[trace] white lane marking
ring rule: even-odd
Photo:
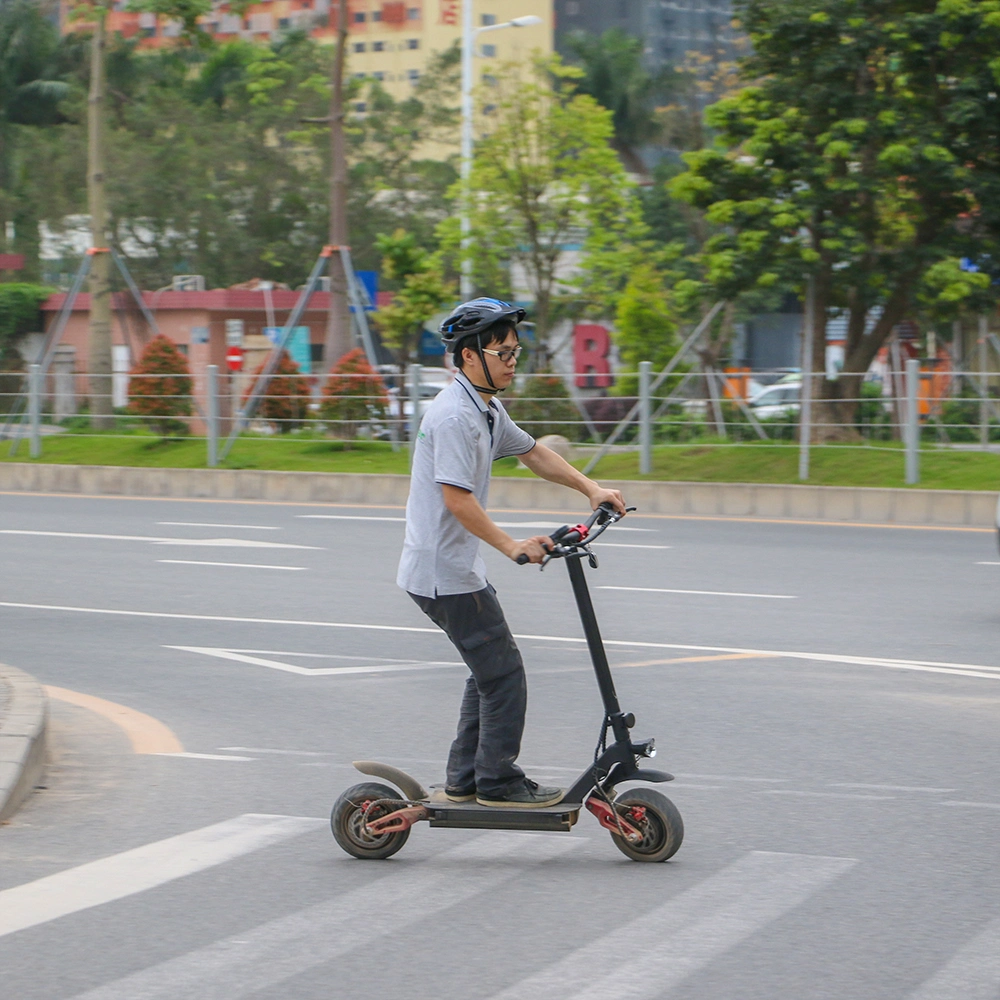
[[[896,796],[859,793],[843,793],[782,789],[763,789],[758,794],[783,795],[805,797],[810,797],[855,800],[891,800]]]
[[[551,965],[492,996],[490,1000],[624,1000],[651,1000],[662,997],[693,973],[800,904],[856,864],[852,859],[774,853],[752,852],[696,886],[677,894],[655,910],[641,915],[596,941],[589,942]],[[604,961],[595,967],[594,955],[604,956]]]
[[[885,784],[852,783],[842,782],[828,783],[830,787],[862,789],[881,791],[889,791],[935,793],[947,793],[954,792],[955,788],[943,788],[920,786],[910,786]]]
[[[240,524],[206,523],[202,522],[188,522],[158,521],[157,524],[164,526],[189,526],[213,528],[260,530],[275,531],[282,530],[281,527]]]
[[[297,518],[306,519],[352,520],[392,522],[398,522],[405,523],[405,517],[377,516],[349,515],[311,514],[309,515],[296,515]]]
[[[260,754],[270,754],[300,756],[334,756],[334,752],[321,752],[294,750],[267,748],[256,748],[237,746],[218,747],[217,749],[224,751],[246,752]]]
[[[678,773],[674,777],[686,779],[714,780],[731,781],[753,783],[786,783],[789,779],[766,778],[709,774],[682,774]]]
[[[946,806],[953,807],[978,808],[1000,810],[1000,803],[975,802],[971,801],[947,800],[939,804]]]
[[[1000,993],[1000,919],[995,919],[958,951],[951,960],[907,998],[907,1000],[995,1000]]]
[[[720,653],[746,654],[759,658],[790,659],[948,674],[996,680],[1000,680],[1000,666],[899,659],[844,654],[737,647],[722,647],[690,644],[604,639],[605,645],[644,649],[664,649]],[[0,601],[0,607],[18,609],[174,620],[203,621],[300,627],[334,628],[409,633],[442,636],[437,627],[407,626],[291,619],[255,618],[243,616],[160,612]],[[515,633],[514,638],[529,641],[553,642],[580,645],[586,642],[585,638]]]
[[[225,562],[190,560],[168,559],[158,559],[157,563],[236,568],[246,568],[288,571],[306,571],[306,567],[265,564],[249,564]]]
[[[746,598],[781,599],[798,599],[796,596],[737,592],[719,592],[699,590],[637,587],[603,585],[596,588],[603,590],[661,593]]]
[[[499,527],[506,528],[526,528],[554,530],[561,525],[559,522],[554,520],[548,521],[497,521],[493,522]],[[612,529],[615,533],[622,532],[640,532],[644,533],[655,532],[657,529],[628,527],[617,524]]]
[[[439,661],[418,662],[412,661],[399,661],[343,667],[311,668],[246,654],[223,648],[171,645],[167,645],[163,648],[175,649],[273,669],[302,676],[326,676],[349,675],[407,671],[416,671],[459,667],[465,665],[457,662]],[[321,654],[299,654],[304,655],[317,656]]]
[[[325,825],[326,819],[296,816],[247,814],[91,862],[0,892],[0,937],[141,892],[228,861],[250,852]]]
[[[481,836],[417,865],[376,866],[384,875],[367,880],[364,885],[297,912],[270,921],[78,995],[74,1000],[233,1000],[276,985],[356,949],[386,940],[408,927],[426,922],[447,910],[483,894],[508,886],[515,877],[580,845],[584,838],[533,834],[495,833]]]
[[[977,562],[977,566],[978,565],[1000,566],[1000,562],[996,561],[983,561]]]
[[[255,758],[244,756],[199,753],[193,752],[176,752],[172,753],[158,753],[154,755],[206,760],[227,761],[253,761]]]
[[[594,542],[593,544],[602,548],[616,547],[620,548],[639,549],[652,549],[663,550],[672,548],[672,546],[666,545],[652,545],[606,542],[601,538]]]
[[[0,534],[53,537],[144,542],[159,545],[201,546],[212,547],[236,547],[282,549],[321,550],[321,547],[288,543],[282,543],[245,539],[216,538],[208,539],[188,539],[154,536],[142,536],[111,534],[45,531],[36,530],[0,529]]]

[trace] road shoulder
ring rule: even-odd
[[[48,724],[48,703],[46,695],[40,684],[28,674],[16,668],[0,664],[0,822],[14,814],[41,779],[46,763]]]

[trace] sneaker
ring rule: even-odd
[[[464,787],[449,785],[445,785],[445,795],[448,800],[454,802],[466,802],[476,799],[476,788],[474,784],[469,786]]]
[[[515,808],[536,808],[554,805],[561,801],[565,794],[565,790],[557,787],[544,787],[526,777],[512,783],[499,797],[489,798],[477,793],[476,799],[477,803],[484,806]]]

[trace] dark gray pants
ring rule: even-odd
[[[478,592],[430,598],[410,595],[426,615],[446,633],[471,671],[462,701],[457,734],[449,755],[446,778],[448,785],[463,788],[475,785],[479,793],[488,796],[502,793],[511,782],[524,775],[515,762],[520,750],[526,710],[526,679],[521,655],[512,637],[493,588],[489,586]]]

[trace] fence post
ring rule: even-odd
[[[908,359],[905,364],[905,379],[907,404],[906,409],[905,462],[905,481],[909,486],[919,482],[919,424],[918,391],[920,375],[919,362],[915,359]]]
[[[41,454],[40,431],[41,397],[41,364],[29,364],[28,387],[28,410],[30,430],[30,458],[38,458]]]
[[[640,474],[647,475],[652,472],[652,452],[651,385],[653,364],[648,361],[642,361],[639,366],[639,409],[638,413],[639,427]]]
[[[802,379],[800,393],[799,434],[800,439],[798,477],[800,481],[808,481],[810,472],[811,417],[813,365],[814,319],[814,277],[810,274],[807,279],[805,309],[803,327],[802,362]]]
[[[208,451],[207,462],[208,466],[212,468],[216,467],[218,463],[219,402],[218,365],[208,365],[206,369],[207,383],[207,447]]]
[[[408,439],[411,463],[414,452],[421,415],[421,405],[420,394],[422,365],[412,363],[409,367],[409,395],[412,411],[409,426]]]
[[[988,318],[986,314],[981,314],[978,319],[978,365],[980,372],[980,404],[979,408],[980,426],[980,445],[983,450],[988,449],[989,439],[988,385],[986,372],[988,364],[987,346],[988,340]]]

